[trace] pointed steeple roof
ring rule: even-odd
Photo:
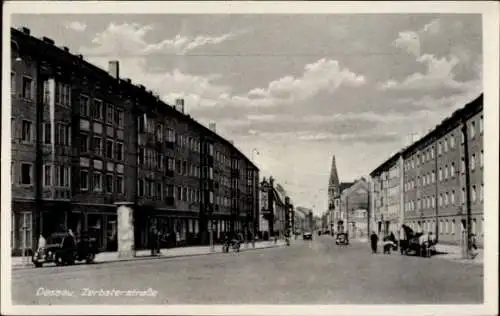
[[[331,167],[329,183],[329,187],[338,187],[340,183],[339,182],[335,158],[334,154],[332,157],[332,163]]]

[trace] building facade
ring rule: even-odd
[[[245,231],[251,234],[258,229],[258,168],[231,143],[196,121],[184,112],[184,100],[178,100],[174,106],[167,105],[145,87],[132,84],[131,80],[119,77],[119,62],[111,61],[107,72],[84,61],[83,56],[70,54],[68,47],[60,48],[49,38],[38,39],[30,35],[30,29],[11,29],[11,91],[12,113],[11,127],[12,147],[12,227],[11,244],[14,254],[34,246],[39,234],[47,235],[58,230],[71,228],[77,234],[85,231],[94,233],[102,250],[116,250],[117,232],[116,202],[129,202],[134,205],[135,233],[135,246],[138,250],[147,246],[149,233],[154,229],[162,233],[165,246],[208,243],[209,230],[217,240],[224,232]]]
[[[398,225],[405,223],[416,231],[431,232],[436,234],[438,241],[445,243],[459,244],[462,233],[467,229],[467,196],[470,196],[471,232],[476,234],[480,245],[484,239],[484,212],[483,208],[484,190],[483,169],[484,161],[483,138],[484,129],[483,122],[483,96],[481,95],[443,121],[426,135],[394,155],[371,173],[373,184],[374,217],[380,231],[386,231],[387,219],[389,219],[389,230],[395,231],[391,223],[396,223],[395,218],[399,218]],[[400,208],[389,208],[400,199]],[[396,190],[397,176],[399,172],[400,186]],[[400,214],[393,214],[390,209]]]
[[[294,208],[294,229],[295,233],[299,234],[304,232],[306,229],[306,218],[307,214],[303,212],[300,208]]]
[[[341,219],[345,224],[339,231],[348,232],[349,238],[366,237],[367,233],[368,219],[369,195],[369,182],[364,178],[362,178],[357,180],[347,188],[342,191],[340,199],[340,209]]]
[[[260,207],[261,205],[260,214],[260,238],[266,239],[272,236],[284,236],[285,234],[290,228],[292,216],[290,215],[291,209],[293,210],[290,197],[287,196],[285,190],[280,184],[276,183],[273,177],[268,178],[270,179],[263,178],[260,184]]]
[[[483,138],[483,99],[482,95],[457,111],[430,132],[419,140],[405,149],[402,153],[404,161],[405,176],[404,195],[404,213],[405,223],[417,231],[434,232],[440,242],[458,244],[460,240],[461,232],[465,231],[467,226],[467,190],[466,171],[470,179],[469,187],[471,207],[471,232],[477,235],[479,243],[483,243],[484,233],[483,200],[484,194],[483,167],[484,163]],[[466,149],[469,155],[466,160]]]
[[[402,198],[403,188],[403,162],[402,155],[398,152],[376,169],[370,175],[373,181],[372,192],[374,197],[373,212],[373,216],[375,224],[374,230],[380,234],[386,235],[392,231],[396,233],[403,222],[403,217],[402,206],[403,202]]]

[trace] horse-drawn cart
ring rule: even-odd
[[[414,254],[417,256],[427,257],[431,257],[435,252],[435,246],[436,242],[432,237],[431,239],[431,234],[425,234],[420,232],[416,233],[409,227],[403,224],[403,228],[405,231],[406,238],[399,241],[400,250],[402,255],[407,255]]]

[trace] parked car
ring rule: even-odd
[[[96,239],[84,234],[76,238],[68,233],[53,233],[48,237],[46,246],[37,250],[32,257],[32,261],[35,267],[41,267],[46,263],[54,263],[57,265],[71,265],[75,263],[75,261],[86,261],[86,263],[91,263],[93,262],[98,251],[96,241]]]
[[[312,240],[312,235],[314,235],[310,232],[304,232],[303,235],[303,240]]]

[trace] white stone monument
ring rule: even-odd
[[[130,258],[135,257],[135,251],[134,228],[134,216],[132,207],[133,203],[127,202],[119,202],[115,203],[118,207],[117,212],[117,234],[118,258]]]

